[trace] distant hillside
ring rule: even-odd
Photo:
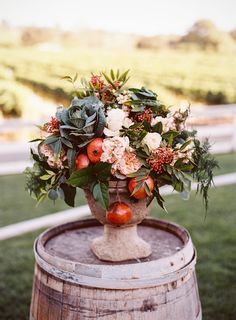
[[[10,26],[4,20],[0,25],[0,46],[4,47],[13,46],[33,46],[41,44],[47,44],[52,43],[61,46],[99,47],[104,48],[121,48],[128,49],[132,48],[160,50],[165,49],[187,49],[210,50],[222,52],[232,52],[236,51],[236,31],[232,30],[229,34],[220,30],[209,20],[199,20],[190,28],[186,34],[182,36],[170,35],[157,35],[149,37],[131,34],[110,32],[99,30],[93,30],[85,29],[77,31],[65,31],[57,27],[51,28],[28,27],[14,28]]]

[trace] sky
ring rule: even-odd
[[[70,29],[77,30],[82,28],[99,29],[110,31],[132,33],[148,35],[161,34],[184,34],[196,20],[203,19],[211,19],[221,30],[228,31],[236,27],[236,0],[149,0],[101,0],[97,1],[91,0],[23,0],[0,0],[0,20],[3,19],[14,25],[59,26],[65,29]]]

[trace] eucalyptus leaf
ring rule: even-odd
[[[45,181],[49,180],[52,176],[48,174],[49,175],[44,175],[40,177],[40,179]]]
[[[51,135],[47,137],[43,142],[45,144],[49,145],[58,141],[59,138],[60,140],[60,137],[53,135]]]
[[[62,148],[62,146],[61,139],[58,139],[55,144],[51,144],[53,150],[55,155],[58,156],[60,155]]]

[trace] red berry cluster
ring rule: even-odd
[[[104,104],[106,104],[113,103],[114,101],[114,96],[111,91],[107,90],[101,93],[100,94],[100,98]]]
[[[97,90],[99,91],[103,89],[105,85],[104,81],[101,77],[100,75],[92,75],[91,79],[90,80],[91,85]]]
[[[147,161],[153,170],[157,172],[159,174],[163,173],[164,170],[163,165],[165,164],[169,164],[173,161],[174,157],[174,152],[171,148],[165,147],[159,147],[158,149],[153,152]]]
[[[149,123],[151,122],[152,118],[152,113],[153,113],[151,108],[147,108],[144,112],[140,113],[134,115],[133,119],[138,122],[143,122],[145,120]]]
[[[49,133],[53,133],[59,129],[59,124],[58,120],[54,117],[51,117],[50,123],[49,121],[46,125],[46,131]]]

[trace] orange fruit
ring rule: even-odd
[[[79,170],[83,168],[87,168],[89,166],[90,162],[90,161],[87,155],[85,154],[80,154],[76,157],[75,161],[75,164],[76,170]]]
[[[126,203],[122,202],[115,202],[111,204],[106,214],[106,217],[109,222],[116,225],[122,225],[127,223],[131,220],[132,216],[132,211],[128,205]]]
[[[92,163],[96,163],[100,161],[101,156],[103,152],[102,146],[103,142],[103,138],[95,138],[93,141],[88,144],[87,149],[87,154],[89,159]]]
[[[148,195],[145,189],[144,184],[145,182],[148,186],[151,193],[152,192],[154,188],[154,182],[151,176],[149,176],[143,179],[141,188],[138,191],[133,194],[132,194],[135,188],[140,182],[140,181],[137,182],[136,178],[134,178],[130,179],[129,184],[128,182],[128,186],[129,192],[133,195],[131,196],[137,199],[143,199],[147,197]]]

